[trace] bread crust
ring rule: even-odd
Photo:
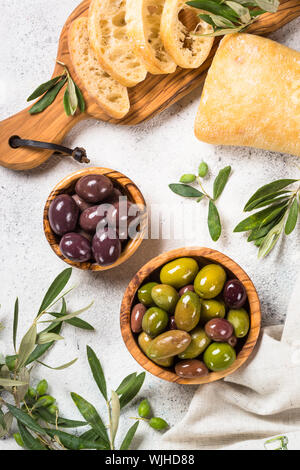
[[[203,34],[208,34],[212,32],[212,27],[197,17],[201,10],[190,7],[186,4],[186,0],[165,0],[164,8],[161,20],[161,34],[164,44],[166,50],[177,65],[183,68],[197,68],[205,61],[208,56],[213,44],[214,38],[212,37],[195,36],[190,34],[192,32],[200,32]],[[181,12],[185,12],[196,19],[196,27],[192,31],[180,21],[179,16]]]
[[[89,8],[88,25],[90,41],[91,45],[102,68],[120,83],[125,86],[132,87],[145,79],[147,74],[146,68],[134,52],[134,48],[132,43],[128,36],[125,18],[126,10],[126,0],[92,0]]]
[[[68,34],[68,43],[71,60],[75,71],[90,96],[94,98],[102,109],[110,116],[116,119],[120,119],[128,113],[130,106],[127,89],[111,77],[103,70],[98,62],[93,50],[90,48],[88,32],[88,21],[86,17],[82,17],[75,20],[70,26]]]
[[[217,145],[248,146],[300,156],[300,53],[287,47],[265,38],[244,33],[226,36],[221,42],[207,76],[195,122],[195,133],[198,140]]]
[[[176,68],[176,64],[166,51],[163,44],[160,33],[160,27],[161,17],[165,0],[127,0],[126,13],[126,20],[129,36],[132,40],[135,52],[141,59],[150,73],[155,74],[167,74],[175,72]]]

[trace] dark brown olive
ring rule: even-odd
[[[188,360],[183,360],[179,362],[175,365],[175,371],[178,376],[184,378],[191,378],[202,377],[207,376],[209,372],[206,366],[202,361],[195,359],[192,359]]]
[[[60,249],[63,255],[70,260],[76,262],[84,262],[89,260],[92,256],[91,245],[88,239],[78,233],[72,232],[64,235],[60,242]]]
[[[113,188],[113,190],[111,194],[105,201],[105,203],[109,204],[113,204],[119,202],[119,199],[122,195],[121,191],[119,189],[115,188]]]
[[[140,333],[142,330],[142,321],[147,309],[143,304],[139,303],[134,306],[131,313],[131,328],[134,333]]]
[[[178,329],[175,321],[175,316],[170,316],[169,319],[169,329],[172,330],[176,330]]]
[[[96,231],[99,222],[103,221],[103,226],[99,228],[104,228],[105,224],[106,210],[104,203],[103,205],[99,205],[90,207],[83,211],[80,216],[79,223],[80,226],[84,231],[92,233]]]
[[[84,201],[81,197],[76,194],[75,193],[72,197],[77,205],[80,211],[83,211],[92,206],[88,203]]]
[[[97,203],[103,201],[110,196],[113,190],[113,185],[110,179],[103,175],[88,175],[79,179],[76,184],[75,189],[76,193],[85,201],[89,203]]]
[[[108,211],[107,218],[108,226],[117,231],[118,235],[121,240],[129,237],[134,238],[135,234],[135,230],[138,224],[139,218],[139,210],[137,206],[125,198],[114,204]],[[132,223],[132,231],[130,226]]]
[[[242,283],[237,279],[233,279],[231,280],[230,280],[226,283],[224,288],[223,295],[226,305],[231,308],[240,309],[245,304],[247,297],[246,291]]]
[[[92,249],[94,257],[97,263],[102,266],[106,266],[114,263],[119,257],[121,253],[121,244],[114,231],[109,228],[105,228],[107,229],[97,231],[97,232],[94,236],[92,243]]]
[[[227,341],[230,346],[235,347],[237,343],[237,339],[234,335],[230,337]]]
[[[58,235],[63,235],[68,232],[73,232],[76,227],[79,214],[79,209],[75,202],[71,196],[67,194],[61,194],[54,199],[51,203],[49,209],[48,216],[51,228]]]
[[[226,342],[227,340],[233,336],[233,332],[234,332],[232,324],[227,321],[226,319],[218,318],[214,318],[205,324],[205,331],[208,337],[215,341],[220,342]]]
[[[192,285],[187,285],[183,287],[179,290],[179,295],[181,296],[187,292],[189,291],[194,292],[194,285],[190,284]]]

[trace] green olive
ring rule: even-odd
[[[182,287],[193,282],[199,270],[197,262],[192,258],[178,258],[166,264],[161,270],[160,275],[160,279],[162,284],[168,284],[172,286],[177,289]]]
[[[37,402],[41,402],[43,403],[42,406],[44,407],[48,407],[54,404],[56,400],[55,399],[55,398],[49,395],[43,395],[45,396],[41,396],[37,401]]]
[[[218,343],[214,342],[208,346],[204,353],[204,362],[210,370],[215,372],[222,371],[228,368],[232,365],[236,358],[236,353],[232,346],[227,343]]]
[[[187,332],[179,330],[171,330],[161,334],[151,341],[147,349],[147,354],[149,358],[155,361],[168,358],[179,354],[185,350],[189,345],[191,341],[191,337]]]
[[[212,299],[213,300],[203,300],[202,302],[201,319],[201,323],[204,324],[214,318],[224,318],[226,313],[225,304],[224,302],[220,300],[216,300]]]
[[[158,417],[154,417],[150,419],[149,424],[152,428],[158,430],[162,430],[168,427],[168,423],[163,419]]]
[[[58,412],[58,408],[54,403],[52,406],[51,404],[48,408],[48,410],[52,415],[56,415]]]
[[[208,346],[211,342],[210,338],[207,336],[203,328],[199,327],[196,328],[190,332],[191,338],[191,342],[187,349],[177,356],[181,359],[193,359],[199,356]]]
[[[201,311],[201,301],[198,295],[194,292],[189,291],[182,295],[176,306],[175,313],[175,322],[179,330],[190,331],[194,329],[197,325],[199,323]]]
[[[154,302],[151,295],[152,288],[158,284],[155,282],[150,282],[143,285],[143,286],[139,288],[138,293],[138,298],[141,303],[149,307],[154,305]]]
[[[237,338],[242,338],[246,336],[249,330],[250,325],[249,316],[246,310],[242,308],[240,309],[235,309],[229,310],[227,317],[227,320],[231,323],[234,328],[234,333]]]
[[[138,339],[138,343],[143,352],[147,355],[147,349],[152,340],[152,339],[147,333],[143,332],[139,335]],[[170,367],[172,366],[174,361],[174,357],[167,357],[169,358],[158,360],[160,359],[155,360],[151,358],[152,361],[159,365],[163,367]]]
[[[152,298],[156,305],[162,309],[170,313],[174,312],[177,303],[180,297],[178,293],[174,287],[164,284],[160,284],[153,287],[151,293]]]
[[[25,446],[22,438],[20,434],[21,433],[17,433],[13,434],[13,436],[16,442],[20,447],[24,448]]]
[[[138,408],[138,413],[141,418],[148,418],[151,412],[151,408],[148,400],[146,399],[144,399],[140,404]]]
[[[146,312],[144,316],[142,321],[142,325],[143,331],[152,337],[154,337],[163,332],[167,328],[169,319],[167,312],[163,310],[158,307],[150,307]]]
[[[36,388],[37,393],[39,396],[44,395],[47,393],[48,388],[48,384],[46,380],[44,379],[39,382]]]
[[[226,274],[224,269],[219,265],[214,264],[210,264],[203,267],[197,275],[195,279],[194,284],[195,292],[202,298],[206,299],[210,299],[214,298],[220,294],[224,286],[226,279]]]

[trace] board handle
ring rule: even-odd
[[[67,116],[64,111],[63,102],[63,93],[60,93],[53,104],[41,113],[34,115],[29,114],[30,107],[5,120],[0,123],[0,133],[1,137],[0,148],[0,165],[15,170],[27,170],[38,166],[47,160],[53,154],[53,150],[48,150],[18,147],[20,148],[13,148],[10,144],[10,137],[17,136],[22,139],[35,140],[55,143],[60,144],[67,133],[77,122],[87,117],[85,113],[79,113],[73,116]]]

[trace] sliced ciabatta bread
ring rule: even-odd
[[[177,65],[183,68],[197,68],[205,61],[208,56],[213,44],[214,38],[212,37],[195,36],[194,33],[208,34],[212,32],[212,27],[199,18],[199,13],[201,10],[191,7],[184,2],[187,0],[165,0],[164,8],[161,20],[161,35],[166,50],[173,59]]]
[[[86,90],[98,103],[105,112],[110,116],[119,119],[123,117],[128,113],[130,106],[128,95],[127,88],[120,84],[102,69],[89,43],[88,26],[88,21],[86,17],[76,19],[70,26],[68,39],[70,56],[76,73],[82,82]]]
[[[126,9],[126,0],[92,0],[90,5],[88,18],[90,43],[93,48],[99,62],[103,68],[107,72],[118,81],[125,86],[131,87],[144,80],[147,74],[147,70],[139,57],[135,54],[133,45],[127,34],[127,27],[125,19]]]
[[[150,73],[155,74],[164,74],[173,73],[176,69],[176,64],[166,51],[163,44],[160,34],[160,26],[162,13],[165,0],[127,0],[126,13],[126,19],[128,34],[134,45],[135,52],[141,59]]]

